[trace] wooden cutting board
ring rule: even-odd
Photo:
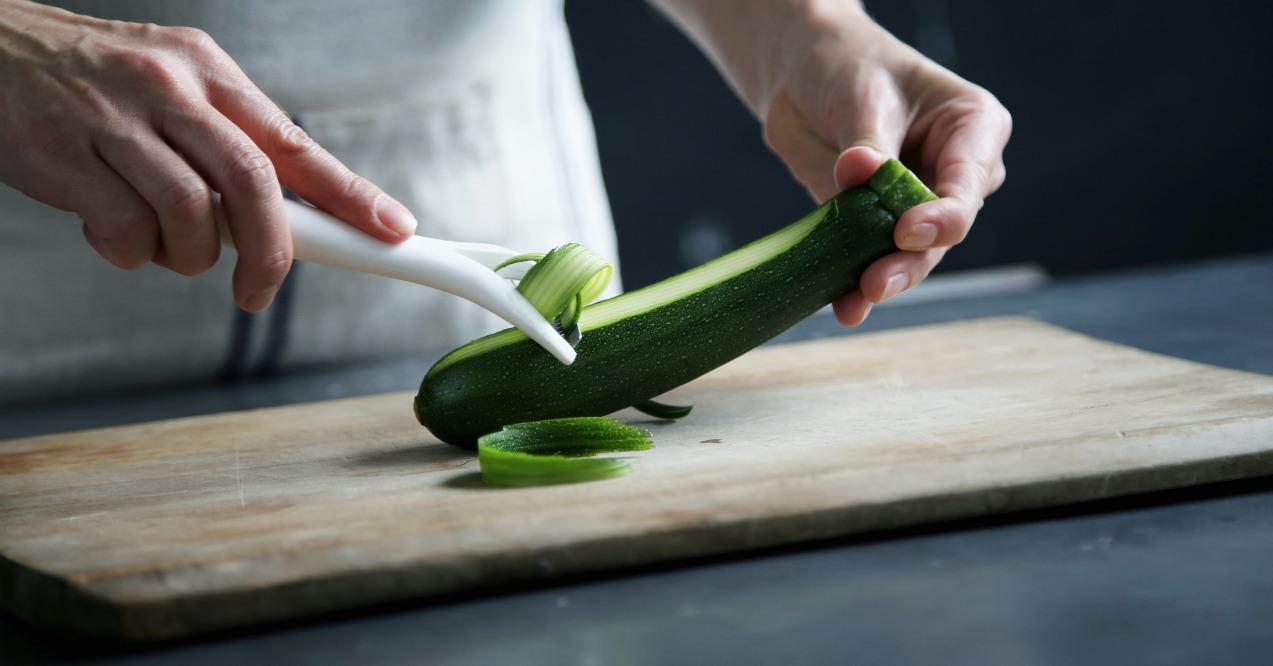
[[[651,423],[658,447],[635,457],[630,477],[579,485],[507,490],[483,487],[473,455],[436,442],[412,419],[410,393],[399,393],[0,442],[0,595],[8,611],[43,624],[108,638],[154,639],[411,597],[437,595],[509,582],[627,566],[1256,475],[1273,473],[1273,378],[1200,365],[1106,343],[1025,319],[990,319],[762,348],[679,390],[673,399],[696,403],[695,413],[679,424]]]

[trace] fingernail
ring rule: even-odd
[[[904,273],[897,273],[890,276],[886,282],[885,288],[881,301],[886,300],[895,296],[907,287],[909,280],[908,275]]]
[[[377,202],[377,215],[380,222],[387,228],[401,236],[413,236],[418,226],[416,219],[403,205],[387,196],[382,195]]]
[[[854,327],[859,326],[864,323],[867,318],[870,314],[874,305],[868,302],[865,308],[862,313],[861,317],[858,322],[851,325]]]
[[[277,289],[273,288],[267,288],[251,295],[244,303],[244,309],[251,312],[259,312],[267,308],[271,303],[276,293]]]
[[[929,248],[934,244],[937,238],[937,229],[935,225],[931,223],[920,223],[913,226],[910,231],[903,239],[903,244],[906,249],[911,249],[916,250]]]

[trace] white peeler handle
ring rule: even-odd
[[[402,280],[444,291],[475,303],[515,326],[565,364],[573,363],[575,351],[555,329],[507,280],[490,270],[491,266],[512,255],[512,251],[495,245],[472,243],[455,243],[417,235],[399,244],[388,244],[372,238],[312,206],[289,200],[286,204],[296,259]],[[223,243],[232,247],[229,234],[222,229]],[[518,277],[510,267],[509,277]]]

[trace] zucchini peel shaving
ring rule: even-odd
[[[623,423],[611,417],[575,417],[514,424],[479,438],[477,446],[483,481],[489,485],[515,487],[575,483],[620,477],[630,473],[630,465],[623,459],[590,457],[603,453],[647,450],[653,447],[650,431]]]

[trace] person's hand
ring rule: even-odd
[[[206,34],[197,30],[99,20],[19,0],[0,0],[0,147],[0,180],[44,203],[79,215],[88,244],[113,264],[131,270],[151,260],[184,275],[198,274],[217,262],[220,246],[212,192],[218,192],[239,257],[233,280],[235,300],[245,310],[258,311],[268,306],[292,263],[292,250],[279,183],[317,206],[386,243],[406,240],[417,224],[405,207],[348,169],[302,132]]]
[[[874,262],[862,275],[858,288],[833,304],[842,324],[856,326],[866,318],[872,306],[912,287],[925,278],[950,247],[964,240],[985,198],[1001,186],[1006,176],[1002,155],[1011,130],[1011,116],[993,95],[944,69],[894,38],[858,10],[850,9],[823,15],[805,30],[796,56],[789,59],[764,117],[765,138],[772,149],[819,202],[846,188],[864,184],[888,156],[900,156],[941,199],[909,209],[896,224],[895,243],[901,251]]]
[[[864,321],[872,305],[914,286],[927,276],[948,249],[964,239],[984,199],[1005,181],[1002,153],[1011,131],[1011,116],[992,94],[956,76],[894,38],[868,17],[857,0],[758,0],[744,3],[707,0],[652,0],[705,50],[764,124],[766,142],[819,203],[846,188],[864,184],[887,156],[900,156],[942,198],[910,209],[896,224],[895,243],[902,251],[878,260],[863,275],[857,289],[833,304],[839,321],[852,327]]]

